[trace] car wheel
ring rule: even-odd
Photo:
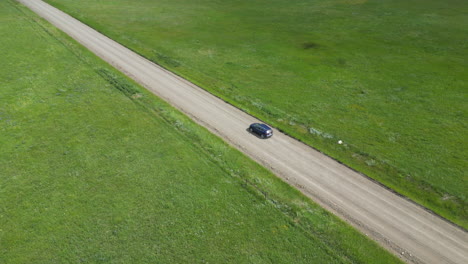
[[[253,129],[251,128],[248,129],[249,132],[253,132]]]
[[[261,138],[265,138],[265,135],[263,134],[262,133]]]

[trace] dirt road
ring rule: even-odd
[[[58,10],[38,0],[18,0],[68,34],[103,59],[135,80],[225,140],[268,168],[317,202],[353,225],[408,262],[421,263],[468,263],[468,233],[462,230],[378,185],[363,176],[305,145],[277,131],[271,139],[262,140],[246,132],[248,124],[259,121],[192,84],[152,63]]]

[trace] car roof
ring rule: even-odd
[[[263,129],[264,130],[269,130],[272,129],[268,126],[264,124],[256,123],[252,124]]]

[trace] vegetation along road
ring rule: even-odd
[[[410,262],[419,263],[468,263],[468,236],[465,231],[428,212],[423,208],[391,192],[356,172],[303,144],[277,131],[274,137],[268,140],[261,140],[245,132],[248,124],[259,121],[235,108],[203,90],[163,69],[97,32],[69,16],[41,1],[18,0],[81,43],[100,57],[179,109],[198,122],[277,174],[325,207],[343,218],[387,248],[400,255]]]

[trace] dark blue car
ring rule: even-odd
[[[262,138],[268,138],[272,136],[273,134],[273,130],[268,126],[264,124],[256,123],[254,123],[250,125],[248,129],[250,132],[255,134]]]

